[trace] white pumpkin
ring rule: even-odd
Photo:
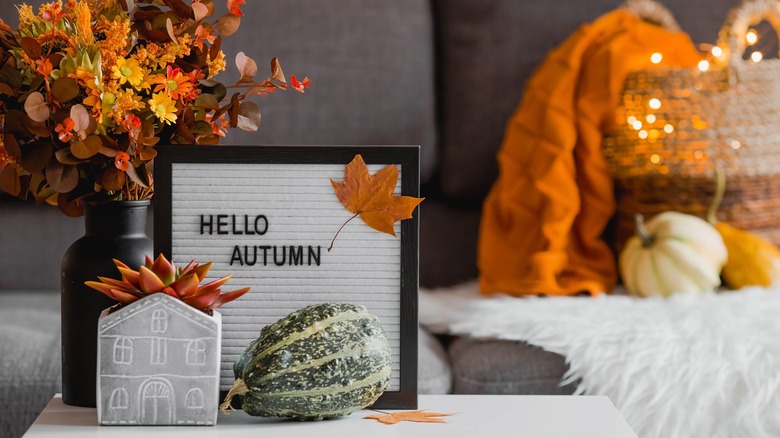
[[[692,293],[710,291],[721,285],[720,272],[727,260],[727,249],[718,231],[706,221],[694,216],[677,212],[665,212],[655,216],[644,224],[641,215],[637,215],[637,234],[628,240],[619,257],[619,269],[625,286],[630,294],[644,297],[660,295],[667,296],[676,293]]]

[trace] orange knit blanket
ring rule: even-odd
[[[663,56],[660,67],[694,67],[702,58],[687,35],[644,22],[625,10],[616,10],[583,27],[552,52],[529,80],[522,101],[508,124],[498,159],[500,174],[484,204],[479,242],[478,261],[482,293],[569,295],[586,292],[592,295],[611,291],[617,280],[614,258],[602,235],[615,209],[612,181],[600,148],[603,134],[613,127],[625,76],[631,71],[652,66],[651,55],[658,52]]]

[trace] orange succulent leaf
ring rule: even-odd
[[[140,276],[138,272],[131,269],[122,267],[118,267],[118,269],[122,275],[123,280],[129,283],[138,289],[140,286]]]
[[[177,292],[178,296],[182,299],[193,296],[199,293],[199,288],[200,280],[196,274],[190,273],[178,279],[169,285],[172,289]]]
[[[395,236],[394,223],[398,221],[411,218],[414,210],[425,198],[393,195],[400,171],[395,165],[388,165],[373,175],[370,174],[362,157],[359,153],[345,168],[344,181],[340,182],[330,180],[337,197],[343,206],[350,212],[361,218],[366,225],[378,231]]]
[[[139,269],[139,280],[140,288],[143,292],[148,294],[150,293],[162,291],[166,286],[154,272],[142,265]]]
[[[435,423],[447,423],[444,419],[437,417],[444,417],[449,416],[452,414],[445,413],[429,412],[425,410],[417,410],[413,411],[396,412],[387,414],[367,416],[366,419],[376,420],[384,424],[395,424],[406,421],[412,422]]]
[[[149,269],[154,272],[159,276],[161,281],[166,285],[170,285],[176,278],[176,272],[173,264],[160,254],[155,261],[154,261]]]
[[[247,287],[233,291],[223,293],[209,306],[213,309],[216,309],[227,303],[236,299],[247,293],[251,289]]]

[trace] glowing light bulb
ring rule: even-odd
[[[663,57],[661,53],[656,52],[651,55],[650,59],[653,64],[658,64],[662,61]]]
[[[649,107],[656,110],[660,108],[661,107],[661,103],[659,99],[655,98],[652,98],[648,103]]]
[[[656,116],[652,114],[651,114],[646,117],[646,121],[651,124],[656,122]]]
[[[758,36],[756,32],[752,29],[747,32],[745,37],[747,44],[752,46],[753,45],[758,41]]]
[[[694,153],[694,157],[697,159],[702,159],[704,157],[704,153],[701,151],[695,151]]]
[[[730,144],[731,148],[735,150],[741,149],[740,148],[742,143],[737,140],[733,140]]]
[[[671,133],[674,131],[674,127],[670,124],[666,124],[663,129],[667,133]]]
[[[657,164],[661,161],[661,157],[658,154],[654,154],[650,156],[650,160],[653,164]]]
[[[723,55],[723,51],[720,47],[716,46],[714,46],[713,48],[712,46],[711,52],[714,57],[719,58]]]
[[[648,135],[648,132],[645,130],[641,130],[640,132],[639,130],[638,137],[641,139],[647,139]]]
[[[754,51],[751,55],[750,57],[752,61],[756,63],[760,62],[763,58],[763,54],[762,53],[758,51]]]
[[[627,118],[627,122],[628,124],[633,126],[634,124],[637,120],[635,116],[630,116]]]
[[[703,72],[708,70],[710,65],[708,61],[706,60],[701,60],[698,64],[698,69]]]

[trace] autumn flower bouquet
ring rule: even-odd
[[[288,83],[277,60],[272,60],[270,76],[256,81],[257,64],[242,52],[235,59],[241,78],[236,84],[226,86],[213,78],[227,67],[226,57],[220,48],[222,38],[234,34],[241,24],[243,0],[226,0],[228,13],[216,18],[214,0],[58,0],[42,5],[37,11],[27,5],[18,6],[20,26],[15,31],[0,20],[0,188],[12,195],[57,205],[66,215],[81,216],[84,202],[102,203],[112,201],[149,199],[154,192],[150,168],[157,143],[184,144],[217,144],[229,128],[257,131],[260,120],[259,106],[246,98],[292,88],[302,93],[309,84],[308,77],[300,82],[292,75]]]

